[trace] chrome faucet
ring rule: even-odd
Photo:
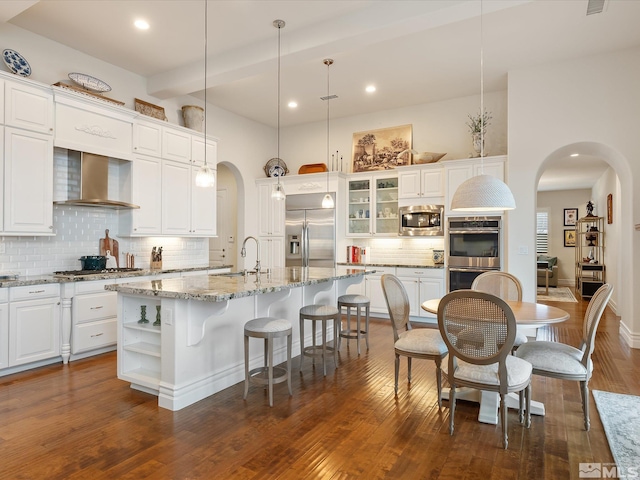
[[[256,264],[254,268],[256,275],[260,275],[261,268],[260,259],[260,246],[259,242],[256,238],[252,236],[247,236],[244,240],[240,251],[241,257],[246,258],[246,249],[245,247],[246,243],[249,239],[253,239],[256,243],[257,253]]]

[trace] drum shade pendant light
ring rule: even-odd
[[[208,0],[205,0],[204,29],[204,104],[204,138],[205,142],[204,163],[197,173],[195,181],[197,187],[212,188],[215,184],[215,171],[209,167],[207,163],[207,143],[206,139],[207,131],[207,68],[208,62],[207,58],[208,54],[208,48],[207,44],[208,40]]]
[[[331,164],[329,160],[330,138],[329,120],[330,116],[330,102],[331,98],[337,98],[330,95],[329,73],[330,67],[333,63],[333,59],[324,59],[323,62],[327,67],[327,96],[321,99],[326,100],[327,104],[327,176],[327,190],[325,195],[322,201],[322,208],[328,208],[326,209],[334,208],[335,204],[330,192],[329,191],[329,173],[331,169]]]
[[[285,21],[277,19],[273,21],[273,26],[278,29],[278,48],[277,71],[277,157],[278,167],[280,166],[280,89],[280,78],[281,46],[281,30],[285,25]],[[282,174],[282,169],[278,168],[278,173],[277,182],[273,187],[273,188],[271,197],[277,200],[285,200],[286,196],[283,185],[280,182],[280,177]]]
[[[484,124],[480,130],[481,139],[481,174],[470,178],[461,184],[455,192],[451,202],[451,210],[458,212],[499,211],[516,209],[515,198],[507,185],[499,179],[493,176],[484,174]],[[482,0],[480,0],[480,68],[481,96],[480,116],[484,119],[484,75],[483,52],[483,23]]]

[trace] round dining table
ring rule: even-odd
[[[570,318],[569,313],[557,307],[531,302],[506,300],[506,302],[513,311],[518,327],[527,328],[538,328],[545,325],[563,322]],[[496,392],[480,391],[469,388],[461,388],[456,390],[456,399],[472,401],[480,403],[480,409],[478,419],[481,423],[498,424],[498,419],[499,396]],[[437,315],[440,298],[424,301],[420,307],[430,313]],[[505,403],[508,408],[519,408],[519,400],[517,394],[509,394],[505,399]],[[545,415],[544,404],[531,400],[531,413],[537,415]],[[448,399],[448,389],[443,389],[442,394],[443,399]]]

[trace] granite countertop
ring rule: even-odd
[[[428,264],[400,264],[378,263],[365,263],[367,264],[359,263],[354,263],[338,262],[337,265],[344,266],[369,267],[389,267],[412,268],[420,268],[443,269],[445,264],[436,264],[432,263]]]
[[[231,264],[213,267],[209,266],[166,269],[159,270],[143,269],[126,272],[110,272],[98,273],[90,275],[83,275],[59,277],[52,274],[46,275],[32,275],[7,278],[3,279],[0,276],[0,288],[24,286],[53,283],[64,283],[86,281],[91,281],[124,278],[132,278],[144,276],[152,276],[165,274],[218,269],[226,269],[231,268]]]
[[[219,302],[232,299],[280,291],[286,288],[292,288],[374,273],[376,270],[354,269],[341,267],[335,268],[297,267],[272,269],[271,275],[262,272],[259,283],[254,275],[247,276],[203,275],[129,283],[117,285],[107,285],[105,289],[127,294],[144,295],[167,298],[195,300],[213,302]]]

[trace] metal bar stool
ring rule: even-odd
[[[369,319],[370,301],[368,297],[362,295],[352,294],[347,294],[339,297],[337,303],[340,314],[342,314],[343,308],[346,308],[347,322],[347,328],[342,330],[342,319],[339,320],[340,326],[338,349],[340,348],[342,338],[347,338],[347,347],[349,339],[356,339],[358,356],[360,353],[360,347],[359,342],[362,334],[366,341],[367,350],[369,350],[369,342],[368,338],[369,326]],[[351,309],[355,307],[356,315],[356,329],[351,329]],[[365,329],[361,328],[361,318],[363,308],[365,319]]]
[[[321,357],[322,361],[324,377],[326,374],[326,358],[327,352],[333,352],[335,365],[337,369],[337,352],[338,330],[340,314],[339,310],[335,307],[328,305],[308,305],[300,308],[300,343],[301,347],[300,370],[302,369],[303,361],[305,356],[311,356],[315,365],[315,357]],[[304,320],[311,320],[312,324],[312,345],[304,347]],[[327,346],[327,322],[333,321],[333,347]],[[322,322],[322,341],[321,345],[316,345],[316,322]]]
[[[271,317],[262,317],[248,321],[244,327],[245,384],[243,399],[247,398],[250,382],[262,385],[268,385],[269,397],[269,405],[273,407],[273,384],[287,381],[290,396],[292,395],[291,378],[292,325],[288,320]],[[249,370],[249,337],[264,339],[264,366]],[[287,354],[286,369],[281,367],[274,367],[273,362],[274,351],[273,344],[273,338],[287,337]]]

